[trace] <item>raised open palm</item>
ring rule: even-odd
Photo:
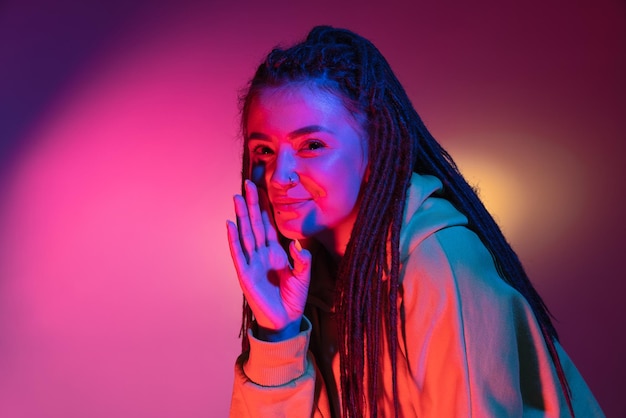
[[[293,267],[290,263],[287,254],[278,241],[277,233],[266,210],[261,210],[259,203],[259,196],[256,186],[250,181],[246,181],[246,199],[239,195],[234,196],[235,210],[239,227],[229,220],[227,224],[229,247],[242,290],[253,312],[259,326],[269,330],[280,331],[294,324],[299,324],[302,317],[307,296],[310,277],[311,255],[307,250],[302,248],[296,240],[289,243],[289,251],[293,261]]]

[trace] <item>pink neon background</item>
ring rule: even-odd
[[[141,2],[29,1],[6,1],[0,11],[0,395],[0,417],[219,417],[227,415],[234,360],[237,354],[240,295],[226,245],[224,220],[232,217],[231,196],[238,190],[239,156],[236,96],[265,52],[278,43],[288,43],[304,35],[312,25],[324,23],[351,28],[373,40],[390,61],[430,129],[480,187],[557,320],[563,343],[609,416],[625,415],[621,391],[625,368],[624,301],[624,167],[626,104],[626,9],[623,2],[606,0],[501,2],[404,2],[320,1],[301,6],[285,1],[188,2],[146,1]]]

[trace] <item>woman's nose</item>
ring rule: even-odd
[[[291,149],[284,149],[279,150],[276,160],[275,168],[269,181],[276,187],[282,187],[280,188],[288,187],[293,184],[293,179],[297,176],[296,169],[297,168],[296,157]]]

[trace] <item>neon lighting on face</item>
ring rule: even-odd
[[[252,178],[259,187],[266,190],[278,229],[285,236],[292,239],[300,239],[314,237],[321,233],[330,232],[338,239],[347,241],[358,212],[359,194],[367,166],[367,146],[364,133],[352,115],[335,95],[314,87],[304,86],[291,86],[286,88],[264,90],[253,100],[247,123],[247,144],[252,166]]]

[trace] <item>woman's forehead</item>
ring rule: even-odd
[[[251,100],[246,122],[248,130],[253,125],[272,123],[276,122],[282,124],[291,121],[295,123],[301,120],[320,118],[328,118],[335,119],[342,116],[348,124],[363,131],[362,115],[356,115],[345,104],[345,98],[328,88],[320,87],[317,83],[309,82],[300,83],[291,83],[275,87],[266,87],[257,92]]]

